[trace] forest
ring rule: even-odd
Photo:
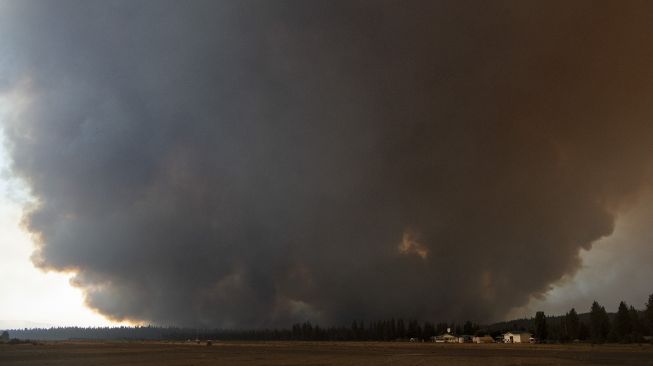
[[[175,340],[179,341],[198,340],[291,340],[314,341],[378,341],[417,340],[428,341],[434,336],[444,334],[449,329],[454,335],[488,335],[496,337],[508,331],[530,331],[538,341],[544,343],[586,342],[599,343],[611,342],[630,343],[650,341],[653,334],[653,294],[651,294],[643,310],[638,310],[621,301],[617,313],[608,313],[602,305],[595,301],[587,313],[579,313],[573,308],[564,315],[556,316],[547,316],[542,312],[537,312],[533,318],[513,320],[482,326],[469,320],[461,323],[408,320],[400,318],[368,322],[354,320],[350,325],[322,327],[310,322],[298,323],[289,328],[277,329],[218,329],[179,327],[146,326],[124,327],[58,327],[8,330],[11,339],[54,340],[97,339],[108,340]]]

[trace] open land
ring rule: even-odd
[[[594,346],[587,344],[555,345],[505,344],[443,344],[421,343],[351,342],[214,342],[212,346],[178,342],[92,341],[62,341],[35,344],[0,345],[0,365],[6,366],[57,365],[82,365],[86,366],[121,365],[173,365],[177,366],[226,365],[313,365],[446,365],[450,366],[483,365],[493,366],[530,365],[653,365],[653,345],[606,345]]]

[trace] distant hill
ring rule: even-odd
[[[516,330],[527,331],[532,331],[534,327],[534,317],[532,318],[524,318],[494,323],[481,328],[490,333],[495,332]],[[556,316],[546,316],[547,326],[552,326],[559,325],[566,315],[558,315]],[[590,322],[590,312],[578,314],[580,322],[589,326]],[[617,313],[607,313],[611,323],[614,319]],[[643,312],[638,309],[638,313],[642,316]]]

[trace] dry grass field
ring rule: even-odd
[[[216,342],[211,346],[192,344],[165,342],[102,342],[82,341],[78,342],[49,342],[37,345],[0,345],[0,366],[61,365],[99,366],[106,365],[173,365],[177,366],[224,365],[315,365],[446,365],[450,366],[475,365],[500,366],[521,365],[653,365],[653,345],[612,345],[594,346],[582,344],[576,345],[519,345],[489,344],[485,345],[457,344],[350,342]]]

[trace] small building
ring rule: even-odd
[[[458,343],[458,337],[448,333],[438,336],[432,337],[432,340],[436,343]]]
[[[525,332],[508,332],[503,335],[503,339],[504,343],[529,343],[532,336],[531,333]]]
[[[487,336],[476,336],[472,338],[473,343],[479,344],[488,343],[494,343],[494,339],[490,336],[486,335]]]
[[[458,337],[458,343],[472,343],[473,337],[474,336],[468,335],[462,335]]]

